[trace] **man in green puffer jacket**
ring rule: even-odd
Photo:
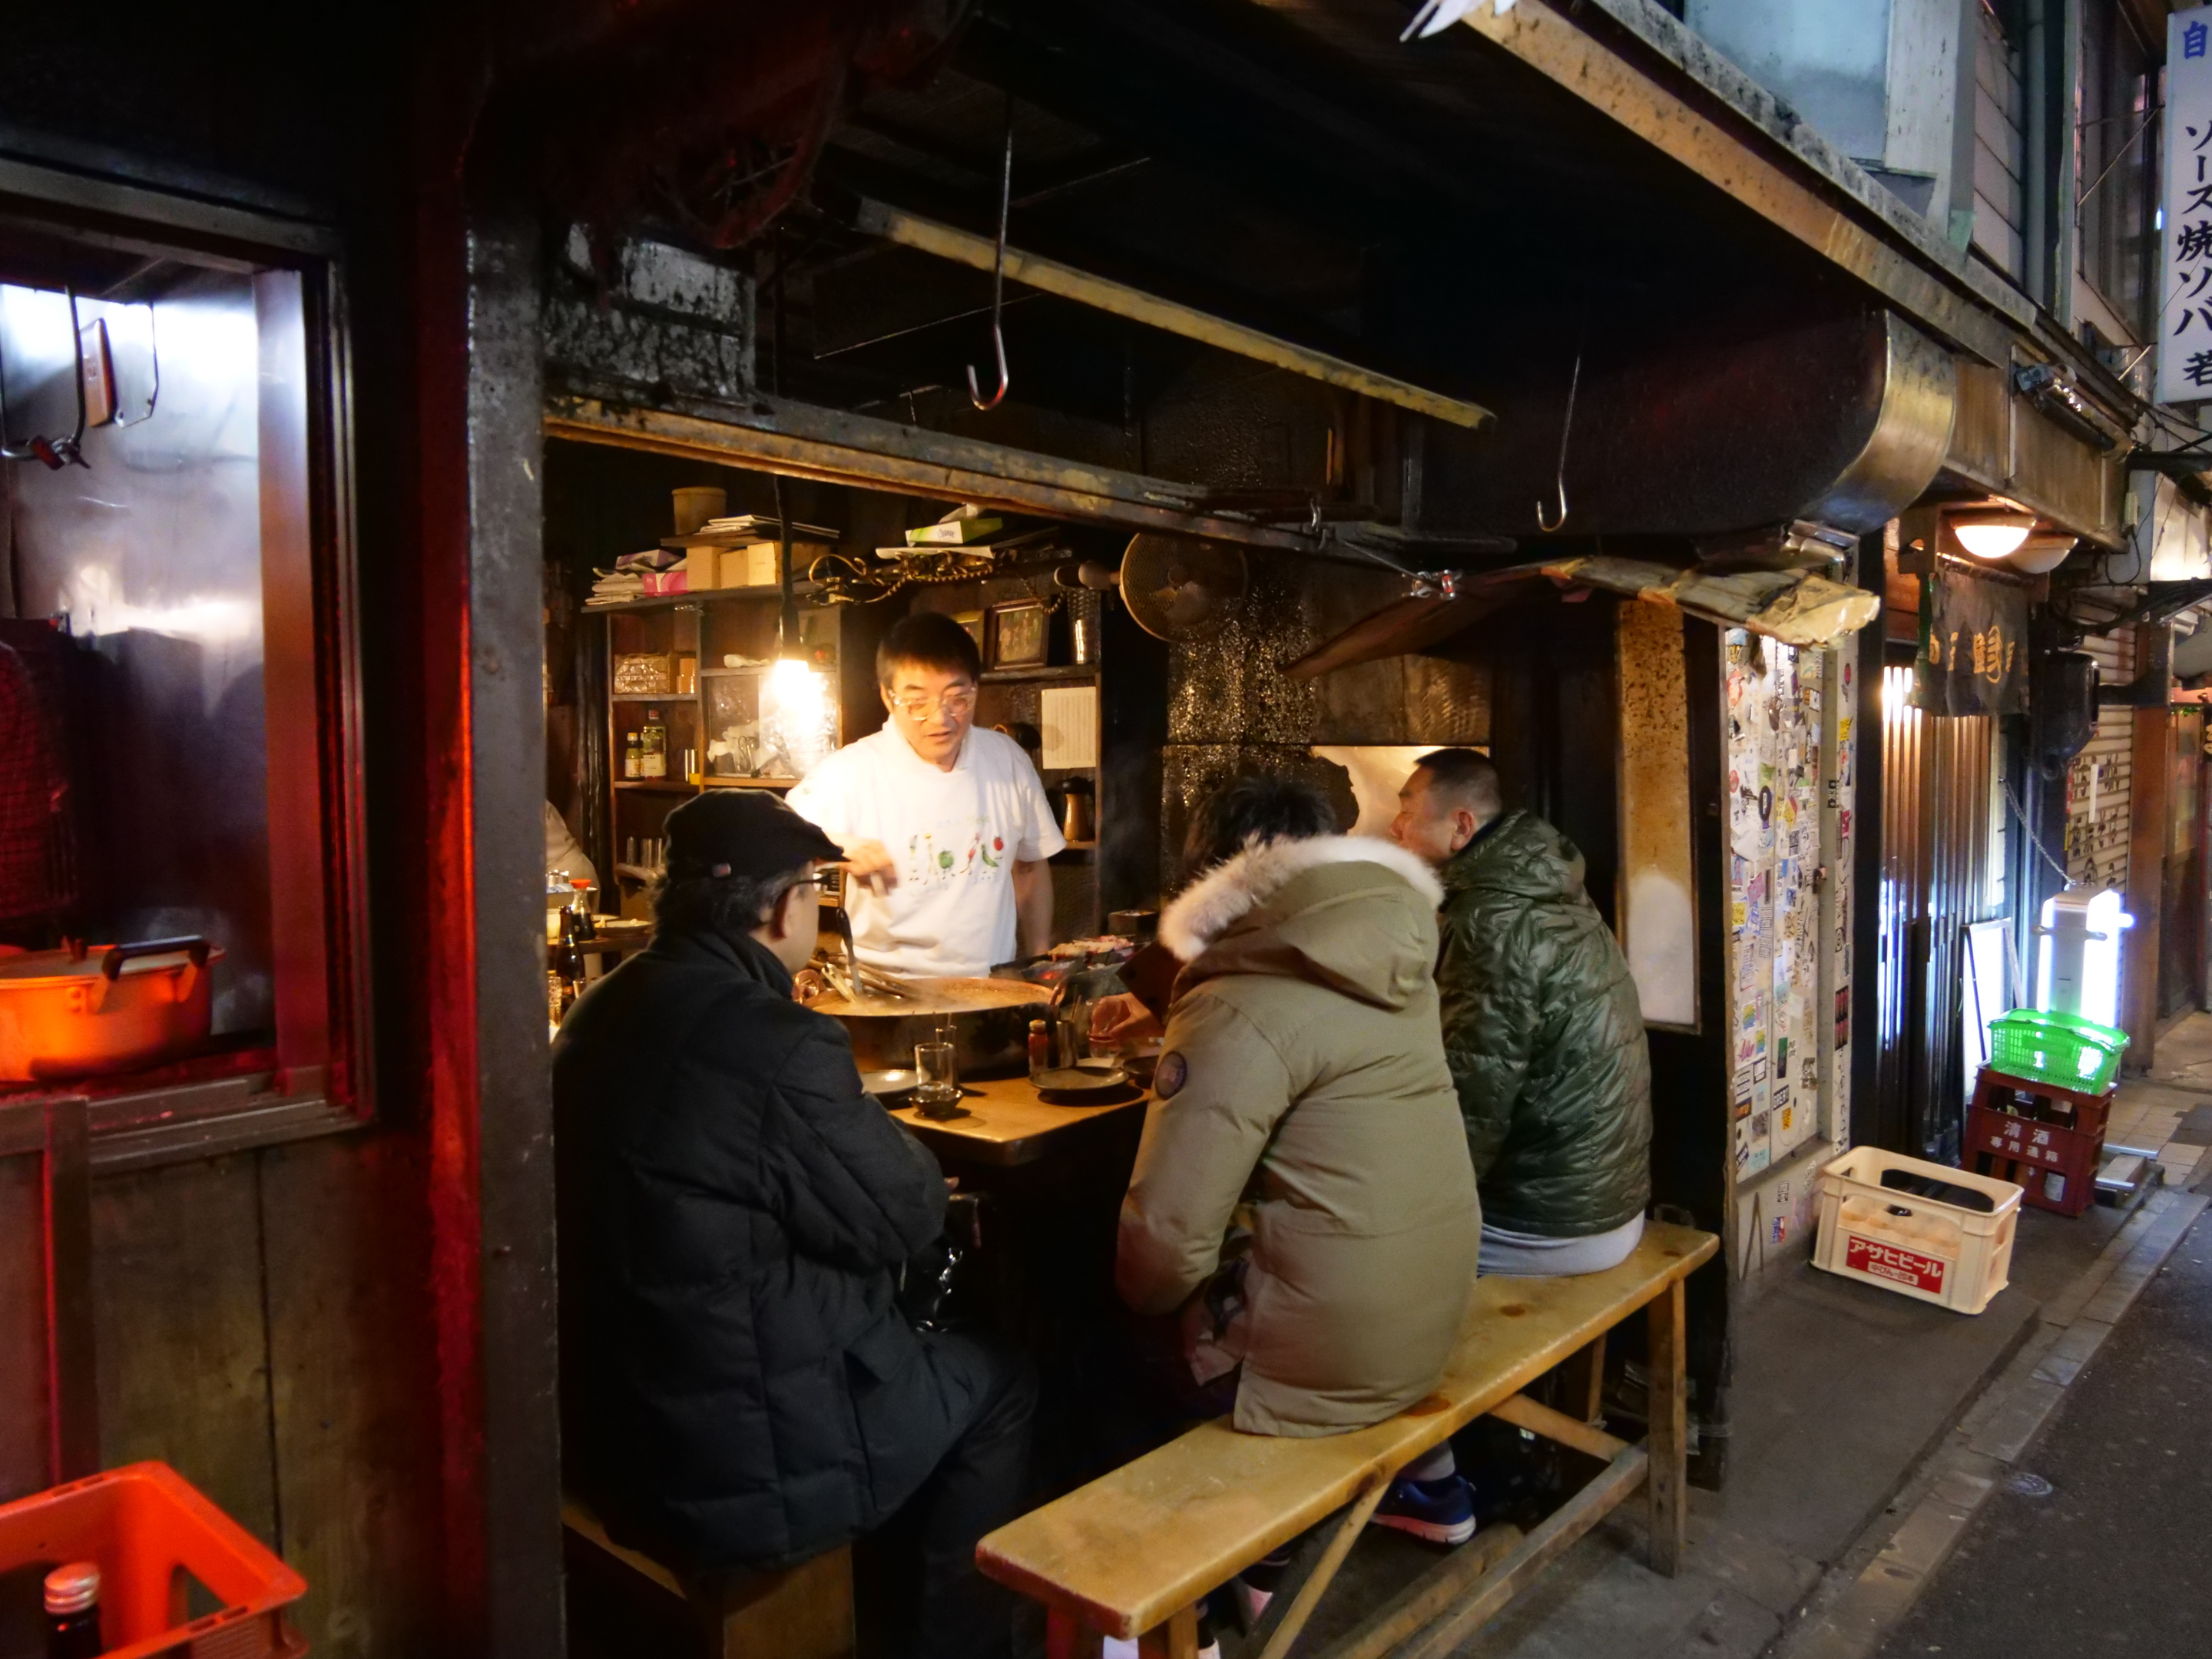
[[[1584,860],[1564,835],[1530,812],[1504,812],[1496,770],[1486,757],[1471,750],[1442,750],[1423,757],[1402,792],[1393,836],[1435,866],[1445,891],[1437,972],[1444,1044],[1478,1179],[1483,1212],[1482,1273],[1547,1275],[1599,1271],[1621,1261],[1637,1244],[1650,1199],[1650,1072],[1638,994],[1622,951],[1583,889]]]

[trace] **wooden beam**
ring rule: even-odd
[[[1612,1461],[1630,1443],[1523,1395],[1516,1395],[1492,1410],[1490,1416],[1602,1461]]]
[[[1325,1652],[1322,1659],[1379,1659],[1441,1615],[1471,1586],[1480,1584],[1491,1571],[1522,1545],[1525,1535],[1520,1528],[1508,1522],[1484,1527],[1476,1537],[1452,1552]]]
[[[1055,517],[1093,519],[1141,530],[1204,536],[1248,545],[1320,554],[1322,545],[1314,538],[1208,512],[1202,488],[977,441],[866,416],[758,396],[740,405],[698,406],[690,412],[650,407],[608,397],[549,396],[543,423],[547,436],[896,490],[949,501],[967,501]]]
[[[1008,247],[1003,251],[1006,278],[1118,316],[1462,427],[1477,428],[1495,417],[1481,405],[1437,392],[1043,257]],[[995,240],[864,198],[856,222],[860,231],[981,270],[993,270],[1000,255]]]
[[[1988,363],[2008,368],[2013,331],[1989,310],[1899,248],[1738,132],[1710,118],[1540,0],[1524,0],[1501,15],[1486,5],[1471,9],[1462,22],[1868,286],[1905,313]]]
[[[1269,1638],[1260,1659],[1285,1659],[1319,1601],[1393,1482],[1395,1472],[1376,1473],[1365,1492],[1346,1510],[1318,1563],[1297,1591],[1291,1605]]]
[[[1480,1565],[1482,1534],[1454,1553],[1365,1624],[1322,1651],[1316,1659],[1378,1659],[1386,1652],[1401,1659],[1442,1659],[1458,1651],[1468,1639],[1644,1481],[1650,1460],[1642,1446],[1626,1449],[1487,1572],[1467,1573],[1461,1557]]]

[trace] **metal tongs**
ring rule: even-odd
[[[858,1002],[865,992],[908,1000],[917,995],[917,988],[904,978],[860,963],[855,952],[848,915],[841,906],[823,908],[823,931],[836,942],[836,950],[824,963],[823,970],[836,989],[850,1002]]]

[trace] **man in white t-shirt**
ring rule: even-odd
[[[847,849],[847,904],[856,953],[865,963],[915,976],[975,976],[994,965],[1043,951],[1051,943],[1054,894],[1046,860],[1065,847],[1036,771],[1020,746],[1000,732],[973,729],[981,661],[970,635],[948,616],[923,611],[892,625],[877,653],[878,680],[890,717],[883,729],[832,754],[789,793],[788,804]]]

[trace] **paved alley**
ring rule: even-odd
[[[2092,1652],[2203,1653],[2212,1641],[2212,1571],[2203,1546],[2212,1525],[2212,1458],[2200,1431],[2212,1407],[2212,1221],[2199,1221],[2085,1371],[2039,1443],[2029,1449],[2014,1476],[1992,1492],[1958,1549],[1882,1650],[1885,1656],[1945,1655],[1950,1659],[2050,1659]]]

